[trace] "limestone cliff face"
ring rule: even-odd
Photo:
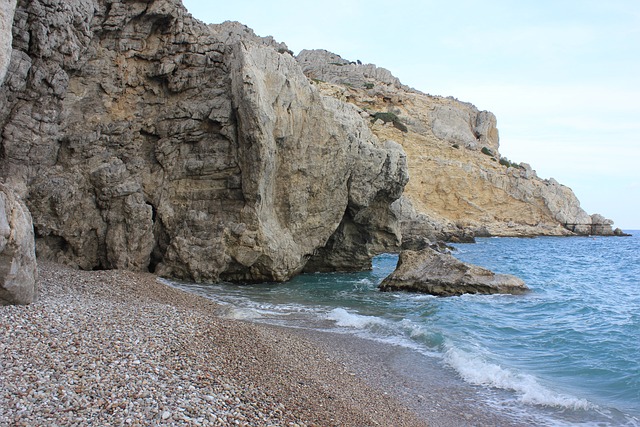
[[[477,235],[515,236],[523,235],[612,234],[611,221],[585,213],[571,189],[551,179],[543,181],[527,164],[515,165],[499,155],[499,137],[496,118],[492,113],[478,110],[474,105],[453,99],[428,95],[404,86],[386,70],[371,65],[348,61],[325,50],[301,51],[297,58],[307,75],[323,93],[357,106],[362,116],[367,119],[373,132],[381,139],[392,139],[400,143],[407,154],[410,178],[402,200],[394,205],[397,215],[402,217],[404,235],[409,247],[415,247],[420,235],[451,240],[467,240],[469,230]]]
[[[356,107],[321,94],[309,81],[284,44],[255,36],[251,30],[234,22],[211,27],[191,18],[178,0],[135,1],[89,0],[20,0],[15,13],[11,61],[4,85],[0,90],[0,179],[19,192],[33,215],[38,256],[89,269],[102,268],[149,269],[163,275],[198,281],[236,280],[241,281],[285,280],[304,269],[349,269],[361,267],[371,254],[399,241],[399,228],[390,204],[400,196],[408,178],[405,154],[397,144],[376,138]]]

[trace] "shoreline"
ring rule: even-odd
[[[0,425],[28,426],[37,425],[230,425],[359,426],[395,425],[400,426],[427,426],[402,405],[368,385],[308,339],[284,329],[219,318],[217,305],[206,299],[159,283],[155,275],[114,270],[90,272],[76,270],[60,265],[42,262],[39,267],[40,298],[30,306],[9,306],[0,308]]]
[[[506,427],[540,425],[541,420],[521,414],[507,414],[504,407],[499,409],[490,407],[483,396],[484,389],[464,382],[452,369],[445,367],[437,360],[408,348],[339,333],[308,330],[302,330],[302,335],[310,337],[314,342],[343,363],[352,372],[372,387],[398,400],[428,425],[434,427],[479,426],[499,426]]]
[[[40,298],[30,306],[13,306],[0,308],[1,343],[0,353],[0,424],[17,425],[228,425],[237,422],[243,425],[356,426],[401,426],[522,425],[483,406],[482,402],[470,401],[474,388],[461,382],[453,385],[449,376],[437,376],[437,367],[411,368],[415,356],[409,350],[350,336],[252,323],[219,317],[219,306],[205,298],[160,283],[155,275],[114,270],[88,272],[42,261],[39,265]]]

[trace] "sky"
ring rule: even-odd
[[[250,27],[260,36],[272,36],[296,54],[303,49],[326,49],[352,61],[359,60],[388,69],[405,84],[428,94],[454,97],[494,113],[498,120],[501,154],[512,161],[529,163],[541,178],[553,178],[573,189],[588,214],[599,213],[615,221],[615,227],[640,231],[640,0],[548,0],[526,1],[498,0],[394,0],[325,0],[317,3],[294,0],[238,0],[219,2],[200,0],[183,0],[193,16],[207,23],[238,21]]]

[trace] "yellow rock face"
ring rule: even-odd
[[[450,98],[436,97],[400,88],[375,84],[370,88],[357,88],[315,81],[323,94],[355,104],[369,120],[372,131],[381,140],[393,140],[401,144],[407,154],[410,179],[405,189],[405,197],[409,198],[416,210],[437,222],[454,224],[477,232],[503,236],[536,235],[561,235],[570,234],[563,224],[589,222],[589,217],[580,207],[572,191],[552,180],[542,180],[526,165],[514,165],[510,167],[500,162],[498,132],[493,114],[479,111],[473,105]],[[392,112],[407,129],[402,131],[390,121],[376,120],[374,115],[381,112]]]

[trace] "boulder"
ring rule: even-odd
[[[438,252],[430,248],[419,251],[405,251],[401,252],[396,270],[381,283],[379,287],[383,291],[405,291],[425,293],[438,296],[455,296],[465,294],[523,294],[529,290],[522,280],[512,275],[497,274],[481,267],[461,262],[451,255]]]
[[[12,31],[14,14],[17,0],[0,0],[0,86],[3,84],[5,76],[9,66],[12,50]]]
[[[622,236],[628,237],[633,235],[626,233],[622,230],[623,229],[617,228],[613,231],[613,235],[616,236],[617,236],[624,237]]]
[[[19,304],[27,304],[32,303],[36,295],[36,280],[37,272],[33,229],[31,216],[25,205],[15,193],[5,185],[0,184],[0,305]]]
[[[436,106],[432,114],[433,118],[431,125],[432,132],[438,138],[446,141],[452,144],[460,145],[473,150],[480,150],[484,147],[488,147],[491,153],[497,154],[499,145],[499,135],[497,127],[497,119],[493,113],[486,111],[479,111],[469,104],[461,103],[453,103],[449,105],[440,105]]]

